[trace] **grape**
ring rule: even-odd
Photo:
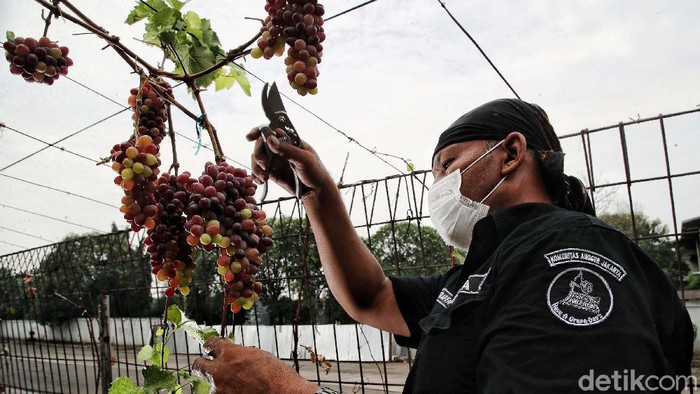
[[[135,126],[138,130],[138,134],[142,136],[147,135],[152,138],[156,146],[160,144],[166,133],[166,126],[168,118],[164,100],[159,95],[157,91],[150,82],[146,82],[140,89],[138,88],[131,89],[128,103],[134,110],[132,117]],[[157,84],[164,90],[167,97],[172,97],[172,88],[165,82],[161,82]]]
[[[150,136],[142,136],[137,140],[131,140],[114,145],[111,152],[112,169],[119,174],[113,181],[122,187],[125,195],[120,209],[133,231],[139,231],[143,228],[152,229],[156,224],[155,219],[158,212],[156,208],[157,201],[154,196],[159,170],[160,161],[157,157],[159,156],[158,147]],[[149,160],[149,155],[145,151],[156,151],[152,155],[156,161]]]
[[[154,197],[157,202],[153,209],[158,212],[155,218],[155,227],[147,229],[147,237],[145,241],[151,260],[152,271],[160,281],[167,282],[166,296],[171,297],[178,292],[185,296],[189,294],[193,271],[196,266],[192,256],[193,250],[187,239],[189,233],[184,227],[186,220],[183,209],[189,201],[191,186],[197,180],[190,177],[190,173],[186,171],[176,177],[164,172],[157,180],[157,186]],[[141,136],[139,142],[148,136]]]
[[[257,46],[251,50],[251,56],[256,59],[261,57],[269,59],[276,55],[281,56],[284,52],[285,44],[289,47],[284,62],[287,67],[287,76],[290,84],[300,95],[317,94],[318,65],[323,55],[322,43],[326,37],[323,25],[324,6],[315,0],[266,0],[265,9],[268,13],[261,35],[257,42]]]
[[[266,222],[266,213],[257,207],[254,196],[256,189],[252,180],[245,170],[222,162],[218,164],[207,163],[203,172],[196,183],[192,184],[190,199],[186,210],[187,220],[185,227],[189,232],[187,239],[188,244],[205,251],[211,251],[218,246],[219,256],[217,262],[219,274],[224,284],[227,302],[234,314],[242,308],[249,309],[262,293],[262,286],[255,286],[255,276],[262,261],[261,254],[265,253],[272,244],[271,235],[273,230]]]
[[[68,69],[73,63],[72,59],[67,57],[68,52],[68,48],[64,47],[58,48],[57,44],[46,37],[42,37],[38,40],[30,37],[27,38],[17,37],[12,41],[7,41],[3,43],[3,48],[7,51],[6,58],[10,65],[10,72],[15,75],[20,75],[28,82],[35,82],[52,85],[57,78],[61,75],[67,75]],[[65,52],[61,49],[65,48]]]

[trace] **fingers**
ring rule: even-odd
[[[217,358],[221,357],[228,346],[233,346],[233,342],[226,338],[217,336],[209,339],[205,342],[203,346],[206,353],[212,357]]]
[[[191,367],[193,373],[195,373],[202,377],[212,376],[211,368],[212,369],[214,365],[214,361],[208,359],[204,357],[198,357],[193,363]]]

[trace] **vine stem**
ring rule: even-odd
[[[175,175],[177,177],[179,169],[179,164],[177,156],[176,144],[174,128],[172,120],[171,105],[168,103],[166,103],[167,112],[168,116],[168,134],[170,138],[173,158],[173,161],[169,169],[169,171],[174,169]]]
[[[196,87],[193,81],[187,81],[187,85],[192,91],[201,113],[203,116],[202,120],[204,124],[209,136],[212,143],[215,156],[215,159],[217,164],[225,160],[225,156],[222,150],[214,129],[207,115],[203,102],[201,98],[201,90]]]

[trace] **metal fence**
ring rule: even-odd
[[[0,257],[0,392],[75,393],[97,393],[106,377],[127,376],[140,385],[143,380],[140,371],[144,364],[136,361],[139,349],[153,340],[153,333],[160,325],[165,304],[164,287],[154,279],[139,234],[118,231],[107,235],[84,237]],[[414,355],[396,346],[389,334],[352,322],[327,289],[312,234],[298,200],[285,198],[262,205],[275,229],[275,246],[269,251],[259,276],[267,292],[250,311],[228,318],[229,330],[233,330],[239,343],[261,347],[287,361],[309,380],[347,392],[400,392]],[[560,137],[567,155],[567,172],[585,179],[600,213],[624,213],[629,220],[628,234],[639,242],[667,242],[672,253],[664,267],[685,296],[685,287],[699,287],[693,279],[697,266],[700,167],[687,140],[700,129],[700,109],[645,119],[640,119]],[[451,253],[427,222],[427,187],[433,180],[427,171],[416,172],[341,186],[341,192],[357,230],[390,275],[423,275],[447,270],[459,257]],[[218,326],[222,316],[222,297],[215,273],[215,257],[197,253],[197,267],[190,295],[173,299],[188,316],[200,324]],[[177,335],[169,345],[173,354],[167,367],[185,370],[201,352],[200,345]],[[98,299],[108,294],[110,332],[100,335]],[[111,368],[101,370],[99,341],[109,337]],[[329,371],[311,362],[309,349],[333,361]]]

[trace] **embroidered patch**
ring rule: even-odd
[[[573,248],[567,248],[551,252],[544,255],[551,267],[568,263],[579,263],[588,264],[599,268],[607,272],[620,281],[627,275],[626,270],[620,265],[608,258],[600,254],[583,249]]]
[[[551,282],[547,292],[547,303],[552,313],[558,318],[569,325],[578,326],[589,326],[601,323],[609,316],[613,308],[613,295],[609,285],[601,275],[587,268],[577,267],[567,269],[558,274]]]
[[[478,295],[486,278],[490,272],[490,268],[485,274],[474,274],[470,275],[462,286],[454,296],[446,287],[442,289],[436,301],[445,308],[454,303],[460,294],[465,294]]]

